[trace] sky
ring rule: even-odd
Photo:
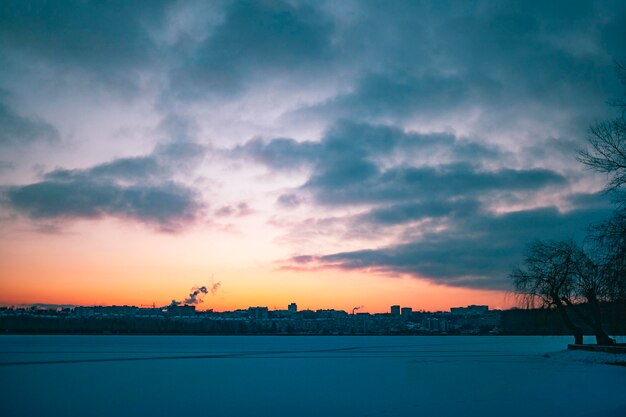
[[[197,308],[221,311],[257,305],[283,309],[293,301],[301,308],[331,308],[385,313],[393,303],[431,311],[476,303],[504,309],[516,305],[508,275],[532,239],[584,239],[587,226],[608,217],[613,206],[603,190],[605,178],[586,169],[575,158],[585,143],[590,125],[616,115],[608,103],[623,92],[613,65],[626,59],[626,3],[619,1],[388,2],[366,1],[62,1],[1,1],[0,7],[0,304],[165,305],[188,296],[193,287],[211,287]]]

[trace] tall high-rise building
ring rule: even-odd
[[[296,313],[297,311],[297,305],[296,303],[292,303],[288,305],[288,311],[292,313]]]
[[[391,312],[391,315],[395,317],[399,317],[401,313],[401,310],[399,305],[394,305],[390,307]]]
[[[412,308],[410,307],[403,307],[401,310],[401,317],[406,320],[410,319],[412,315]]]

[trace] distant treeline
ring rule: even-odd
[[[154,318],[150,317],[98,317],[76,318],[24,316],[9,316],[0,318],[0,331],[7,333],[55,334],[185,334],[222,334],[226,335],[241,334],[249,334],[252,330],[246,320],[217,321],[208,319],[177,319],[165,317]]]
[[[384,319],[349,317],[341,319],[240,319],[218,320],[207,317],[184,318],[173,317],[62,317],[26,315],[8,315],[0,317],[0,332],[5,333],[38,334],[189,334],[222,335],[391,335],[461,334],[458,329],[445,332],[425,333],[417,329],[407,328],[405,323],[397,319],[388,318]],[[555,309],[517,309],[501,311],[501,323],[491,326],[486,326],[471,334],[540,335],[568,335],[568,331]],[[626,335],[626,299],[601,305],[606,328],[611,335]],[[586,334],[593,334],[592,329],[582,322],[577,322],[584,330]],[[576,307],[583,310],[588,308],[585,304],[580,304]]]
[[[298,335],[303,334],[325,335],[348,335],[355,334],[364,335],[407,334],[406,328],[398,325],[398,320],[374,320],[349,318],[341,320],[333,319],[307,319],[301,320],[279,319],[243,319],[217,320],[205,317],[191,318],[151,317],[89,317],[85,318],[47,317],[32,315],[0,316],[0,332],[6,333],[49,334],[191,334],[218,335]]]

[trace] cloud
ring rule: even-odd
[[[44,173],[36,182],[18,185],[32,164],[50,165],[49,158],[34,151],[17,161],[1,198],[15,211],[54,226],[56,221],[83,218],[116,217],[144,223],[156,229],[178,230],[193,221],[207,208],[193,185],[193,172],[203,160],[207,148],[192,141],[210,138],[225,155],[265,166],[270,172],[260,185],[254,170],[224,174],[224,187],[245,188],[254,200],[278,195],[273,224],[312,224],[315,232],[342,247],[342,239],[383,236],[385,243],[351,245],[368,249],[345,252],[333,249],[306,262],[403,272],[454,285],[503,287],[497,279],[526,239],[543,231],[551,237],[577,230],[608,208],[599,196],[591,195],[596,183],[582,177],[571,157],[591,122],[607,117],[606,100],[620,88],[613,72],[613,59],[624,59],[626,3],[613,1],[572,1],[565,7],[548,2],[510,0],[502,3],[436,2],[326,2],[306,1],[126,2],[113,6],[81,1],[41,2],[6,1],[0,4],[0,87],[13,93],[22,107],[13,107],[0,95],[0,146],[53,141],[60,137],[52,125],[18,109],[36,108],[73,143],[57,152],[64,166]],[[95,141],[106,140],[112,155],[128,142],[115,140],[126,131],[134,149],[155,141],[146,125],[161,120],[157,133],[177,141],[157,146],[151,154],[117,159],[75,170],[70,161],[93,157]],[[211,207],[211,216],[235,217],[250,213],[250,207],[236,200]],[[72,109],[84,104],[91,115],[112,104],[129,116],[76,117]],[[136,92],[135,100],[111,100],[104,86]],[[91,129],[98,132],[75,148],[73,138]],[[215,160],[205,173],[219,172],[228,161]],[[321,218],[305,219],[297,217],[315,210]],[[285,222],[279,217],[289,210],[294,217]]]
[[[608,193],[604,192],[588,193],[579,192],[567,195],[567,202],[571,204],[575,209],[608,209],[612,207],[611,200],[613,196]]]
[[[92,179],[72,179],[68,181],[44,181],[23,186],[9,187],[6,193],[11,208],[33,219],[57,219],[62,220],[81,219],[95,219],[108,216],[139,221],[150,225],[162,231],[177,231],[195,219],[202,206],[193,190],[176,183],[165,183],[158,185],[143,185],[121,186],[111,181]]]
[[[94,178],[100,179],[138,181],[157,180],[165,176],[171,175],[176,172],[194,168],[201,163],[207,153],[207,148],[199,144],[187,142],[173,142],[159,145],[150,155],[137,157],[119,158],[109,162],[103,163],[87,169],[56,169],[45,174],[46,179],[59,181],[75,179],[83,179],[90,180]]]
[[[619,59],[626,42],[620,30],[624,23],[625,7],[616,1],[571,2],[566,9],[548,4],[511,1],[492,5],[443,2],[437,6],[417,2],[396,4],[269,1],[177,2],[162,0],[147,2],[128,2],[112,6],[75,0],[56,3],[41,1],[5,1],[0,6],[0,47],[11,62],[30,62],[34,68],[42,62],[63,70],[79,69],[97,81],[112,83],[130,79],[139,86],[148,72],[160,79],[164,100],[178,99],[233,98],[259,86],[302,91],[309,85],[323,85],[335,91],[319,100],[303,100],[299,111],[307,117],[323,117],[328,124],[338,118],[377,122],[432,118],[447,119],[453,113],[475,112],[485,124],[516,114],[519,120],[548,111],[551,121],[567,107],[569,123],[586,114],[592,117],[602,110],[603,93],[617,87],[611,79],[611,59]]]
[[[226,205],[221,207],[215,211],[215,216],[220,217],[242,217],[250,215],[254,213],[254,211],[248,204],[244,202],[239,203],[234,205]]]
[[[384,247],[316,255],[311,253],[293,258],[286,268],[295,269],[326,268],[353,269],[410,275],[446,285],[476,288],[508,289],[507,273],[522,254],[527,241],[547,236],[554,239],[583,236],[587,225],[608,215],[611,208],[596,195],[569,193],[570,178],[552,169],[535,167],[508,167],[506,152],[448,133],[417,133],[392,127],[342,121],[327,130],[319,142],[280,139],[268,141],[255,139],[234,150],[235,155],[251,159],[280,172],[305,167],[309,175],[302,185],[282,195],[279,201],[285,208],[305,195],[314,203],[325,208],[344,209],[344,214],[307,220],[292,226],[290,236],[295,243],[299,235],[307,236],[312,226],[319,236],[321,227],[341,240],[386,242]],[[558,191],[563,193],[563,199],[545,197]],[[529,208],[512,208],[520,204]]]
[[[171,179],[181,166],[186,166],[204,153],[205,149],[195,144],[178,143],[157,147],[153,153],[147,156],[126,158],[121,158],[85,169],[58,169],[45,173],[42,181],[25,185],[7,187],[4,193],[5,203],[13,210],[34,220],[54,220],[65,221],[77,219],[96,219],[104,217],[113,217],[141,222],[161,231],[168,232],[177,232],[197,219],[205,206],[198,192],[187,186]]]
[[[486,212],[458,214],[452,215],[445,231],[432,232],[406,242],[379,248],[336,253],[316,256],[310,255],[301,255],[293,258],[286,267],[303,270],[321,268],[334,268],[348,270],[376,271],[394,274],[406,274],[443,285],[485,289],[511,290],[507,276],[511,269],[520,259],[526,244],[531,240],[548,236],[552,239],[582,238],[589,223],[607,218],[611,212],[609,208],[561,212],[553,206],[500,214]]]
[[[172,87],[175,94],[187,98],[201,98],[206,94],[231,95],[239,92],[262,78],[279,76],[289,78],[298,73],[312,74],[317,69],[322,69],[325,61],[329,61],[331,53],[332,22],[318,9],[307,3],[278,1],[267,2],[247,1],[237,1],[229,4],[223,11],[223,20],[213,29],[212,33],[196,45],[190,58],[172,71]]]
[[[319,142],[307,141],[300,141],[290,138],[277,138],[267,141],[261,138],[255,138],[234,148],[231,152],[233,156],[247,158],[255,162],[263,164],[275,170],[289,170],[318,165],[321,169],[325,165],[331,165],[339,161],[343,163],[358,160],[356,163],[381,158],[410,157],[414,160],[421,158],[444,160],[488,159],[502,156],[501,151],[494,147],[477,142],[459,138],[450,133],[423,133],[407,131],[398,127],[355,122],[348,120],[341,120],[328,128]]]
[[[286,193],[288,194],[283,194],[279,196],[276,202],[278,206],[286,208],[295,208],[299,206],[305,202],[304,199],[296,194],[290,193]]]
[[[59,134],[53,126],[43,121],[22,116],[11,109],[5,99],[6,94],[0,89],[0,146],[22,146],[30,144],[36,141],[42,141],[53,142],[59,140]]]
[[[438,218],[459,215],[462,213],[468,214],[478,212],[480,205],[478,201],[470,199],[463,199],[450,201],[446,200],[438,200],[432,199],[419,202],[412,202],[389,205],[378,207],[356,217],[351,221],[356,225],[363,225],[390,226],[408,223],[426,219]]]
[[[46,62],[61,68],[79,68],[104,79],[126,78],[130,71],[148,67],[155,62],[155,46],[149,30],[164,25],[167,1],[158,0],[150,3],[138,2],[123,2],[113,6],[99,3],[69,0],[61,3],[51,3],[44,0],[27,2],[17,1],[5,1],[0,6],[0,46],[8,53],[17,54]]]
[[[57,169],[43,175],[46,179],[60,181],[78,180],[83,179],[89,181],[93,178],[112,180],[124,180],[131,179],[136,180],[140,179],[145,180],[159,176],[161,173],[159,164],[155,158],[147,156],[148,157],[134,157],[117,159],[106,163],[100,164],[88,169]]]
[[[210,146],[204,144],[183,140],[179,140],[157,145],[153,153],[153,157],[157,160],[163,169],[167,169],[174,172],[187,172],[191,171],[202,164],[206,156],[210,150]]]
[[[509,134],[538,134],[557,131],[568,136],[583,132],[591,122],[606,115],[606,95],[620,88],[613,74],[612,60],[622,60],[626,39],[615,29],[624,23],[626,8],[614,2],[573,2],[566,11],[548,4],[511,1],[499,4],[463,4],[444,2],[439,6],[416,2],[390,5],[373,3],[361,4],[342,23],[336,47],[350,52],[345,62],[339,63],[344,73],[350,71],[346,81],[349,86],[330,98],[295,109],[291,116],[300,123],[314,119],[328,124],[342,117],[365,122],[444,126],[459,125],[473,133],[507,130]]]
[[[478,90],[480,86],[474,82],[469,82],[461,76],[447,76],[439,74],[427,74],[420,76],[416,76],[405,73],[366,73],[357,80],[354,91],[340,95],[321,103],[299,109],[296,113],[305,116],[309,114],[326,119],[339,117],[360,120],[372,120],[379,121],[390,117],[400,120],[416,114],[425,117],[458,111],[460,107],[473,98],[477,93],[470,90]],[[482,84],[489,84],[486,80]]]
[[[0,161],[0,173],[14,169],[15,165],[13,162],[4,161]]]
[[[254,139],[232,150],[235,156],[243,156],[277,170],[291,170],[308,166],[312,173],[298,191],[309,193],[317,203],[327,205],[375,204],[389,202],[431,199],[475,197],[497,192],[534,192],[549,186],[566,185],[567,179],[562,175],[549,169],[536,168],[522,169],[500,168],[486,168],[485,164],[504,154],[498,149],[457,137],[448,133],[428,133],[408,132],[392,127],[342,121],[330,128],[319,142],[314,142],[280,138],[266,142],[260,139]]]
[[[267,142],[260,138],[255,138],[242,145],[239,145],[233,149],[232,154],[236,157],[243,157],[251,159],[252,161],[266,165],[274,169],[281,170],[297,169],[303,165],[309,164],[320,157],[321,148],[320,144],[312,142],[297,142],[296,140],[288,138],[277,138]]]
[[[303,188],[312,191],[318,202],[325,204],[354,204],[429,198],[479,196],[491,192],[537,191],[551,185],[563,185],[568,182],[562,175],[546,169],[533,169],[523,170],[501,169],[494,171],[483,171],[467,164],[454,164],[437,167],[397,168],[381,171],[371,164],[362,163],[330,168],[310,178]]]

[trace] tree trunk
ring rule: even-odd
[[[570,332],[571,332],[575,339],[575,344],[583,344],[583,330],[572,322],[568,315],[564,305],[560,301],[557,296],[556,300],[556,305],[560,315],[564,323]]]
[[[611,338],[608,335],[604,330],[602,324],[600,304],[596,297],[592,296],[593,297],[588,297],[589,305],[590,306],[593,319],[593,327],[596,339],[596,343],[599,345],[605,345],[610,346],[615,344],[615,341]]]
[[[615,341],[607,335],[602,326],[600,306],[598,300],[593,296],[588,296],[588,305],[591,310],[593,320],[584,315],[579,306],[564,298],[562,300],[579,318],[593,329],[596,340],[596,344],[599,345],[610,346],[615,344]]]

